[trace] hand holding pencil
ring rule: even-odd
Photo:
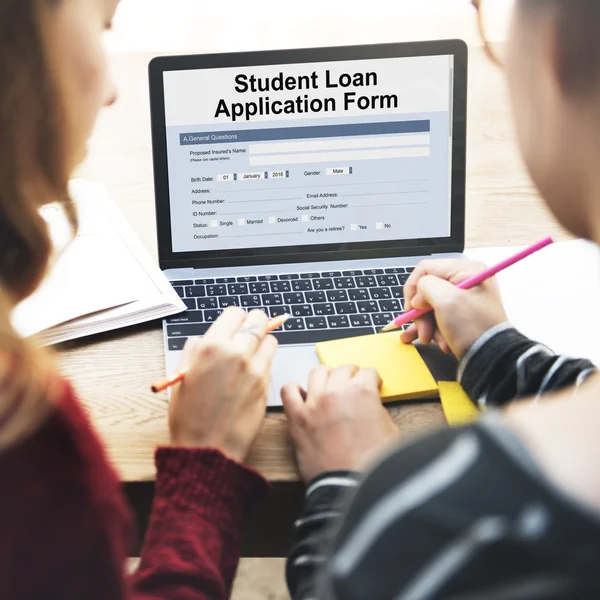
[[[157,393],[161,392],[174,385],[183,381],[187,372],[187,367],[179,370],[175,373],[159,380],[152,384],[151,387],[152,392]],[[267,333],[271,333],[284,325],[286,321],[290,318],[290,315],[286,314],[274,318],[269,321],[267,327]],[[249,330],[247,333],[251,333]]]
[[[402,342],[409,343],[417,339],[425,345],[434,340],[445,353],[451,352],[460,359],[471,345],[488,329],[507,320],[497,283],[493,278],[474,289],[467,291],[457,288],[456,283],[481,271],[483,266],[481,263],[464,259],[450,260],[441,260],[424,261],[413,273],[405,286],[405,302],[407,306],[419,309],[433,308],[433,311],[417,319],[401,336]]]
[[[277,340],[268,333],[282,324],[284,318],[270,321],[263,311],[257,310],[247,313],[241,308],[229,307],[211,327],[203,338],[190,338],[185,346],[179,378],[184,380],[181,385],[174,387],[169,408],[169,425],[172,445],[187,447],[203,447],[216,448],[233,460],[243,461],[260,429],[265,415],[272,361],[277,347]]]
[[[411,343],[417,339],[426,345],[434,340],[443,351],[453,353],[459,360],[474,342],[490,328],[507,320],[496,280],[491,276],[546,246],[553,242],[549,237],[497,265],[488,269],[481,263],[465,259],[452,260],[444,259],[423,261],[416,268],[406,283],[404,289],[406,307],[431,312],[419,318],[401,336],[402,342]]]

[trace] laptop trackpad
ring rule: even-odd
[[[308,380],[308,375],[312,369],[321,364],[315,350],[315,346],[286,346],[278,348],[275,358],[274,357],[268,406],[281,406],[281,401],[280,390],[287,383],[292,382],[296,383],[305,388],[306,388]]]

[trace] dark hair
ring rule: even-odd
[[[559,45],[558,66],[562,85],[569,93],[584,93],[600,85],[600,0],[520,0],[519,6],[525,14],[534,17],[542,10],[554,10],[556,15],[557,37]]]

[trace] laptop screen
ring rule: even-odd
[[[451,233],[453,55],[408,57],[164,71],[163,76],[172,253],[182,253],[261,248],[296,247],[450,237]]]

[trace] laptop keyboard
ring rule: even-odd
[[[292,317],[274,334],[281,344],[315,343],[335,339],[376,333],[404,310],[403,287],[414,267],[393,268],[232,277],[174,281],[170,282],[189,309],[185,312],[166,319],[169,350],[181,350],[189,337],[203,335],[227,306],[239,306],[248,310],[261,309],[271,317],[289,313]]]

